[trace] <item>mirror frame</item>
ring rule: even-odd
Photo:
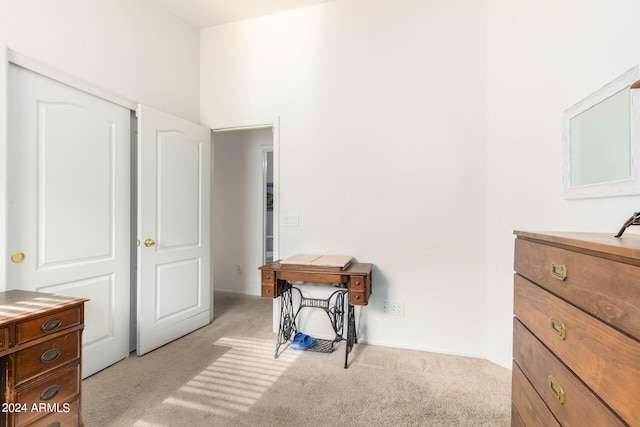
[[[639,118],[640,94],[640,80],[640,66],[636,66],[563,112],[563,199],[577,199],[620,196],[636,194],[640,193],[640,122]],[[602,182],[584,185],[571,185],[571,120],[586,111],[625,89],[630,89],[630,155],[631,177],[627,179]]]

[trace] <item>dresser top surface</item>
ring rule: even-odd
[[[549,232],[537,231],[533,232],[516,230],[514,233],[518,238],[523,238],[549,244],[591,252],[617,256],[631,259],[640,260],[640,235],[630,234],[626,234],[619,238],[614,237],[614,233],[572,232]]]
[[[87,299],[46,293],[18,290],[8,290],[10,291],[0,292],[0,324],[39,314],[54,309],[63,309],[87,301]]]

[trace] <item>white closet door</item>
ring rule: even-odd
[[[85,329],[83,335],[83,378],[127,356],[129,351],[130,229],[130,110],[12,64],[9,68],[8,179],[8,235],[7,250],[11,257],[7,269],[7,285],[9,289],[33,290],[90,298],[85,307]]]
[[[141,355],[210,323],[210,175],[211,171],[210,142],[210,129],[177,118],[145,106],[139,106],[138,111],[138,137],[139,141],[138,166],[138,230],[140,242],[138,250],[138,286],[137,353]]]

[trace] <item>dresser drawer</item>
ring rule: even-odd
[[[9,332],[8,328],[0,328],[0,351],[2,351],[6,350],[9,346]]]
[[[81,345],[80,336],[80,331],[75,331],[70,333],[17,352],[15,358],[15,384],[18,385],[32,378],[55,369],[79,358]]]
[[[624,423],[606,406],[541,343],[518,321],[514,319],[514,358],[515,364],[522,368],[522,372],[561,425],[568,426],[598,426],[625,427]],[[545,422],[537,425],[552,425]]]
[[[640,339],[640,317],[637,312],[640,305],[640,267],[573,251],[518,238],[515,243],[515,268],[516,272],[593,315]]]
[[[79,365],[75,365],[60,372],[56,373],[21,390],[16,392],[16,402],[26,405],[27,411],[16,413],[16,424],[21,425],[26,424],[33,419],[37,418],[47,413],[52,413],[48,415],[60,416],[60,413],[70,412],[68,405],[63,404],[77,398],[80,391],[80,369]]]
[[[63,404],[61,407],[59,412],[52,413],[29,424],[28,427],[66,427],[79,426],[79,403],[77,400],[67,404]]]
[[[62,330],[66,328],[80,324],[80,307],[75,307],[70,309],[50,314],[27,321],[16,324],[16,343],[19,344]]]
[[[640,405],[640,343],[619,332],[551,294],[542,288],[516,275],[514,291],[514,314],[526,327],[609,406],[630,425],[640,425],[640,413],[637,409]],[[514,352],[518,352],[519,357],[514,354],[514,358],[529,378],[529,373],[524,369],[525,364],[535,365],[536,361],[532,359],[522,363],[517,359],[524,354],[519,348],[523,343],[521,336],[518,341],[514,340]]]
[[[512,411],[512,427],[521,426],[533,426],[560,427],[560,425],[551,413],[522,372],[518,365],[514,361],[512,373],[512,400],[513,404]]]

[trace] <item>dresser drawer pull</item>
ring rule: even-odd
[[[60,326],[62,322],[59,318],[51,318],[53,319],[49,319],[42,324],[41,329],[44,332],[50,332],[54,330]]]
[[[567,339],[566,338],[566,327],[563,323],[556,319],[552,317],[549,320],[551,330],[563,340]]]
[[[61,356],[62,352],[61,350],[57,348],[53,348],[44,352],[41,356],[40,359],[43,363],[50,363],[57,359],[57,358]]]
[[[553,376],[550,375],[548,378],[548,384],[550,389],[554,395],[559,401],[562,404],[566,403],[565,402],[565,395],[564,391],[562,387]]]
[[[40,398],[43,402],[49,400],[53,398],[58,394],[60,390],[60,386],[58,385],[52,385],[46,389],[41,393]]]
[[[47,427],[61,427],[61,426],[60,422],[56,421],[57,422],[54,422],[48,425]]]
[[[563,264],[561,264],[551,263],[551,268],[550,270],[553,277],[559,280],[564,281],[567,277],[567,266]]]

